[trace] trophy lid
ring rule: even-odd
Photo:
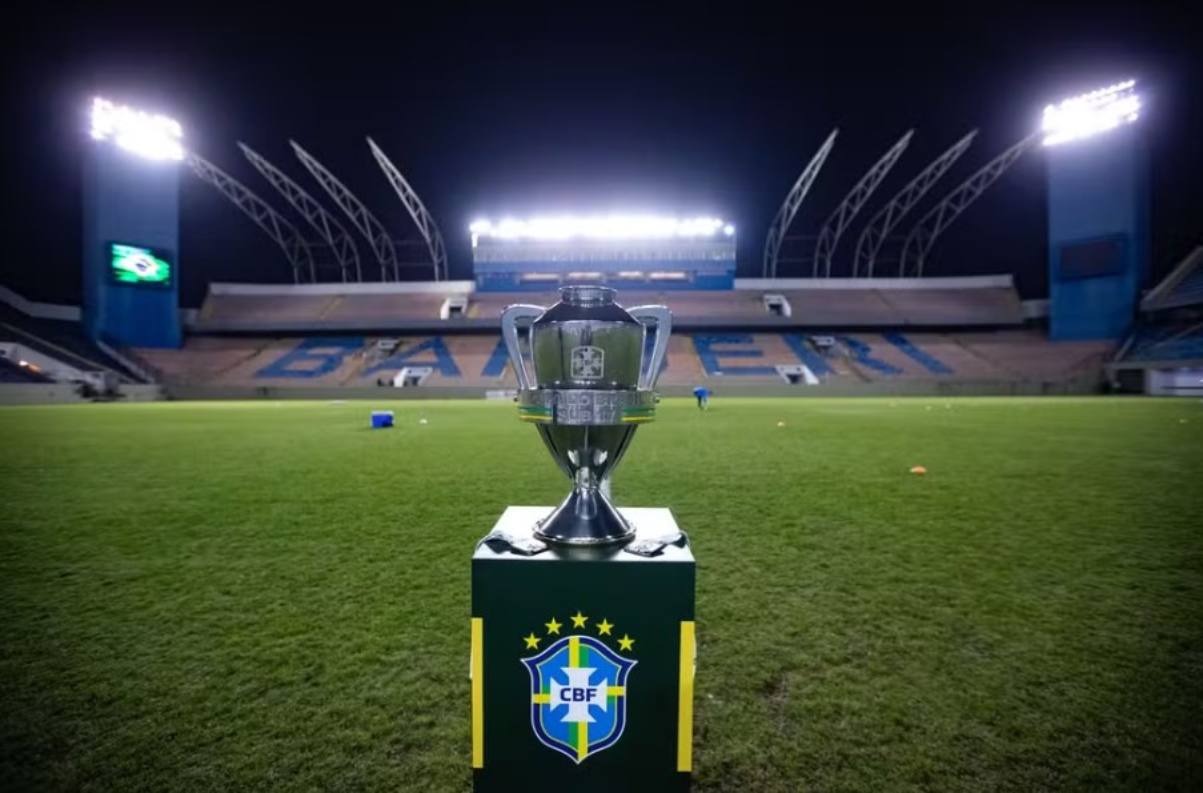
[[[613,304],[616,291],[608,287],[597,285],[568,285],[560,288],[561,302],[576,306]]]
[[[561,300],[541,316],[534,324],[541,325],[551,322],[589,320],[607,322],[639,323],[614,301],[616,291],[612,288],[596,285],[571,285],[560,288]]]

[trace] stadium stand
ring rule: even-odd
[[[34,383],[52,383],[52,379],[43,375],[27,366],[21,366],[17,363],[11,361],[0,355],[0,382],[21,384]]]
[[[139,348],[135,352],[155,369],[161,379],[170,382],[219,382],[226,373],[262,352],[270,344],[270,340],[230,337],[211,337],[198,335],[190,337],[185,345],[186,355],[179,350],[148,348]]]
[[[1203,246],[1196,246],[1163,280],[1141,300],[1141,311],[1150,313],[1183,307],[1197,306],[1203,303]]]
[[[1183,322],[1142,326],[1134,334],[1123,359],[1128,362],[1178,362],[1203,360],[1203,322],[1190,320]]]
[[[1061,387],[1087,391],[1096,382],[1113,347],[1105,342],[1050,342],[1040,328],[1024,327],[1020,302],[1009,278],[893,281],[887,278],[858,284],[751,281],[729,291],[623,291],[622,304],[664,303],[674,312],[674,331],[661,384],[683,391],[704,383],[713,390],[784,389],[806,385],[878,393],[897,385],[909,394],[917,388],[974,384],[973,393],[1056,390]],[[230,395],[339,393],[354,388],[365,394],[403,382],[410,394],[511,389],[516,384],[497,330],[500,312],[514,301],[550,305],[558,298],[555,294],[474,292],[465,284],[274,286],[212,285],[181,349],[113,349],[126,366],[86,340],[78,323],[37,319],[0,305],[0,337],[38,331],[47,347],[133,379],[132,367],[171,388],[193,389],[188,395],[204,396],[206,389]],[[1128,346],[1133,359],[1171,346],[1193,356],[1201,329],[1192,326],[1178,330],[1148,330]],[[442,320],[450,300],[465,308],[461,314]],[[1189,290],[1193,282],[1185,272],[1175,286]]]
[[[790,303],[793,317],[805,317],[811,323],[835,326],[850,325],[890,325],[901,324],[901,318],[895,310],[880,297],[877,290],[845,290],[824,289],[820,290],[790,290],[781,292]]]
[[[1000,326],[1021,324],[1023,319],[1019,297],[1007,278],[1003,282],[986,280],[970,286],[934,288],[918,287],[912,278],[894,288],[866,288],[865,284],[813,283],[803,289],[794,281],[787,290],[761,282],[728,291],[622,291],[624,305],[667,304],[679,326],[748,327],[782,327],[804,322],[809,326],[868,327],[920,326]],[[236,285],[213,285],[192,329],[199,332],[363,332],[391,330],[457,328],[494,329],[504,307],[517,303],[552,305],[558,298],[554,292],[483,292],[467,294],[468,307],[462,318],[442,319],[439,311],[450,292],[393,292],[376,294],[362,290],[340,290],[336,284],[324,294],[292,292],[282,288],[273,293],[238,293]],[[783,296],[790,316],[772,313],[766,305],[766,296]]]
[[[106,372],[120,382],[141,382],[142,378],[88,339],[84,334],[78,322],[51,320],[28,316],[4,304],[0,304],[0,341],[11,341],[25,345],[41,353],[80,370]]]
[[[345,384],[358,369],[365,345],[363,337],[309,337],[302,339],[279,339],[267,341],[255,355],[244,359],[221,373],[218,380],[222,384],[237,385],[242,384],[287,386],[296,385],[337,387]]]
[[[513,387],[513,379],[508,362],[508,356],[499,337],[489,336],[468,336],[454,337],[446,339],[448,354],[456,361],[462,376],[469,378],[473,385],[497,387]],[[433,385],[445,379],[436,368]]]
[[[1203,394],[1203,246],[1197,246],[1141,301],[1140,317],[1135,328],[1106,368],[1110,384],[1117,390],[1164,394]]]
[[[950,339],[971,354],[996,367],[1000,376],[1021,378],[1031,380],[1053,380],[1099,370],[1115,346],[1109,341],[1049,341],[1040,331],[998,331],[986,333],[959,333],[950,335]]]
[[[907,366],[903,371],[910,376],[931,377],[955,376],[965,378],[1002,378],[1006,374],[994,364],[960,343],[951,335],[911,333],[884,334],[894,349],[890,354],[891,358],[896,357]],[[913,367],[912,361],[918,363],[920,368]]]
[[[822,381],[872,382],[897,379],[944,380],[1014,379],[1036,381],[1054,381],[1098,370],[1110,345],[1093,342],[1050,342],[1037,330],[950,333],[856,333],[836,335],[834,348],[824,352],[816,342],[817,334],[803,332],[765,333],[702,332],[677,334],[671,339],[663,384],[685,386],[702,382],[782,385],[786,381],[776,367],[806,365]],[[137,350],[163,374],[167,383],[248,387],[281,386],[369,387],[390,381],[403,368],[431,368],[422,386],[513,387],[514,382],[501,340],[496,334],[407,336],[388,341],[397,345],[392,353],[373,357],[379,338],[356,336],[317,336],[301,338],[249,338],[191,337],[181,350]]]
[[[552,293],[480,293],[473,295],[468,310],[468,317],[475,319],[497,320],[506,306],[519,303],[541,305],[550,305],[558,300]]]
[[[1014,324],[1022,318],[1022,307],[1017,295],[1012,288],[992,288],[988,289],[958,290],[928,289],[878,290],[877,295],[896,312],[901,323],[912,325],[953,325]]]
[[[1180,282],[1175,289],[1173,295],[1174,299],[1182,301],[1184,305],[1190,303],[1196,303],[1203,300],[1203,267],[1199,267]]]
[[[360,295],[338,295],[326,306],[322,314],[314,319],[336,321],[347,319],[382,320],[413,319],[438,320],[441,306],[446,298],[441,294],[401,294],[379,295],[362,294]]]
[[[760,318],[768,315],[763,303],[763,293],[757,290],[737,290],[726,292],[700,292],[694,293],[672,292],[633,292],[622,295],[629,305],[667,305],[677,318],[704,321],[725,318]]]
[[[206,300],[201,310],[199,319],[206,322],[218,322],[230,320],[251,320],[259,322],[312,322],[320,319],[329,306],[337,300],[338,295],[314,295],[296,294],[283,301],[276,295],[234,294],[223,294],[217,299]]]

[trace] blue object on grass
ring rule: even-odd
[[[393,411],[378,410],[371,413],[371,427],[374,429],[389,428],[394,426],[394,415]]]

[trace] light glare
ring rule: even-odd
[[[1134,90],[1135,80],[1128,80],[1068,99],[1056,105],[1049,105],[1044,109],[1042,121],[1043,145],[1050,146],[1086,138],[1138,120],[1142,106],[1140,97]]]
[[[185,154],[182,142],[182,128],[178,122],[165,116],[139,111],[127,106],[115,104],[97,96],[93,101],[91,117],[91,137],[99,141],[111,140],[122,149],[148,159],[178,161],[183,159]]]
[[[538,217],[524,220],[505,218],[495,223],[486,219],[475,220],[469,227],[474,241],[478,238],[552,240],[585,239],[604,240],[659,239],[677,237],[712,237],[721,232],[729,236],[734,235],[734,227],[720,219],[711,217],[677,218],[664,216],[619,214],[604,216],[560,216]]]

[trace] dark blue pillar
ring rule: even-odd
[[[178,347],[182,341],[178,305],[179,263],[178,259],[179,161],[150,161],[105,142],[92,142],[85,158],[83,220],[83,324],[90,337],[121,345],[151,347]],[[133,249],[144,249],[148,268],[137,276],[128,267]]]
[[[1137,122],[1088,138],[1047,147],[1049,248],[1050,336],[1054,339],[1103,339],[1123,337],[1131,326],[1147,266],[1149,251],[1148,210],[1148,165],[1141,124]]]

